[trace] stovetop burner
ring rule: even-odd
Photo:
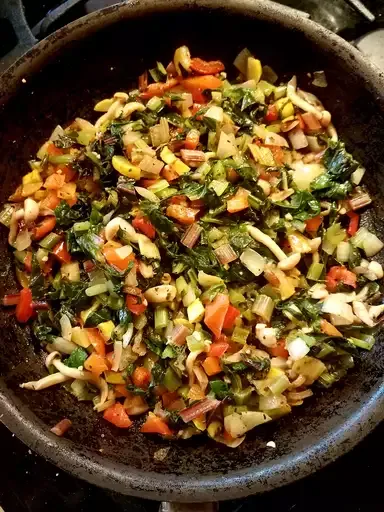
[[[275,512],[337,512],[379,512],[383,511],[381,458],[384,453],[382,440],[384,432],[383,423],[351,452],[326,468],[301,481],[260,496],[220,503],[219,512],[252,512],[257,509]],[[0,475],[0,506],[7,512],[57,512],[105,510],[112,512],[158,512],[159,504],[153,501],[123,496],[91,485],[65,473],[32,452],[0,423],[1,468]],[[114,4],[116,0],[17,0],[0,0],[0,74],[33,44],[72,20],[106,6]],[[377,64],[384,68],[384,0],[279,0],[281,4],[298,9],[310,15],[311,19],[319,23],[348,40],[353,42]]]

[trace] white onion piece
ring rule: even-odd
[[[59,125],[58,124],[52,132],[49,138],[50,141],[55,141],[57,140],[65,134],[64,129]]]
[[[288,147],[289,145],[286,139],[280,135],[276,133],[267,131],[267,134],[265,138],[265,144],[269,145],[273,145],[283,147]]]
[[[303,339],[298,337],[293,340],[287,345],[287,349],[291,358],[295,361],[300,359],[304,357],[310,350],[310,349]]]
[[[111,369],[112,371],[117,372],[119,369],[122,354],[123,346],[123,345],[121,341],[115,341],[114,344],[114,352],[113,363]]]
[[[34,222],[37,218],[39,214],[39,206],[37,202],[32,199],[28,197],[28,198],[25,199],[24,204],[24,219],[27,224]]]
[[[310,184],[315,178],[319,176],[325,172],[325,168],[322,164],[318,163],[305,164],[301,161],[294,161],[291,165],[294,171],[292,175],[293,180],[299,190],[307,190],[310,188]]]
[[[128,326],[127,330],[123,336],[123,345],[122,343],[123,348],[126,348],[129,344],[132,338],[133,334],[133,323],[130,323]]]
[[[30,247],[31,243],[31,236],[27,229],[25,228],[19,232],[13,245],[18,251],[22,251]]]
[[[64,314],[63,314],[60,319],[60,323],[62,336],[65,340],[71,341],[72,335],[72,327],[71,322],[68,316]]]
[[[298,127],[294,128],[288,132],[288,137],[291,143],[292,147],[296,150],[305,148],[308,146],[308,142],[306,137],[302,129]]]

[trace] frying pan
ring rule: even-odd
[[[330,111],[341,136],[368,170],[366,182],[376,200],[374,206],[364,218],[364,223],[372,225],[379,237],[384,237],[384,116],[384,80],[380,72],[347,43],[318,25],[269,2],[245,0],[228,0],[224,3],[211,0],[133,0],[100,11],[80,19],[56,32],[33,48],[0,78],[1,129],[0,152],[1,189],[0,199],[3,203],[27,170],[27,162],[58,123],[65,124],[76,116],[94,119],[92,105],[100,99],[135,86],[137,76],[157,60],[169,61],[176,46],[187,43],[193,55],[224,60],[229,70],[237,52],[246,46],[283,76],[298,74],[303,85],[308,71],[325,70],[329,86],[315,91]],[[317,395],[280,421],[256,428],[237,450],[214,444],[203,436],[186,441],[172,442],[140,434],[137,429],[122,432],[106,422],[86,403],[80,403],[60,388],[32,392],[18,388],[22,381],[39,379],[45,373],[42,353],[27,327],[19,326],[8,312],[1,310],[0,393],[2,421],[32,449],[69,472],[93,483],[122,493],[160,500],[193,502],[231,499],[272,489],[309,474],[347,451],[372,429],[384,416],[384,348],[380,334],[372,351],[363,354],[356,367],[341,385]],[[0,231],[0,295],[16,289],[5,228]],[[74,422],[65,439],[55,437],[48,429],[65,416]],[[154,460],[154,453],[161,447],[171,447],[163,462]],[[276,450],[265,446],[270,439],[276,441]]]

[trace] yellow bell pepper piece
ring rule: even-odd
[[[112,158],[112,165],[116,171],[125,176],[139,181],[141,174],[141,169],[138,167],[132,164],[129,160],[122,156],[114,155]]]
[[[256,59],[253,57],[248,57],[247,64],[247,80],[253,80],[257,83],[259,82],[262,75],[262,66],[260,60]]]
[[[112,333],[115,327],[113,321],[109,320],[110,321],[103,322],[99,324],[97,326],[106,341],[108,341],[111,339]]]
[[[172,169],[179,175],[185,174],[185,173],[189,172],[190,168],[188,165],[184,164],[181,160],[177,159],[176,160],[172,165]]]
[[[118,385],[122,384],[126,384],[126,380],[123,378],[122,373],[108,370],[109,371],[105,371],[105,379],[107,383],[112,384]]]

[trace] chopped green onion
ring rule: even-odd
[[[169,321],[168,312],[167,308],[159,306],[155,310],[154,316],[154,320],[155,330],[160,330],[166,327]]]
[[[259,316],[264,320],[269,323],[272,317],[273,312],[275,304],[271,297],[267,295],[259,295],[255,300],[252,309],[252,313],[253,313]]]
[[[64,154],[60,155],[50,155],[48,156],[48,160],[50,163],[58,165],[59,164],[69,164],[73,162],[74,158],[75,157],[71,154]]]
[[[146,107],[153,111],[159,111],[163,105],[163,103],[162,101],[159,97],[155,96],[148,101]]]
[[[308,270],[307,276],[306,276],[308,280],[316,281],[320,280],[322,274],[324,269],[324,265],[320,263],[312,263]]]
[[[58,244],[61,240],[61,236],[53,232],[51,232],[39,242],[39,245],[45,249],[50,250],[52,250],[54,246]]]
[[[91,226],[91,223],[88,221],[83,221],[85,222],[80,222],[74,223],[73,228],[76,233],[78,233],[85,232],[89,230]]]
[[[369,350],[371,350],[375,342],[375,340],[374,336],[368,335],[363,338],[365,339],[360,339],[352,337],[347,339],[356,346],[362,349]]]
[[[263,201],[251,194],[250,193],[247,197],[248,202],[251,207],[255,209],[260,209],[263,203]]]
[[[97,284],[86,289],[85,292],[88,297],[91,297],[105,293],[108,291],[108,287],[106,283],[104,284]]]

